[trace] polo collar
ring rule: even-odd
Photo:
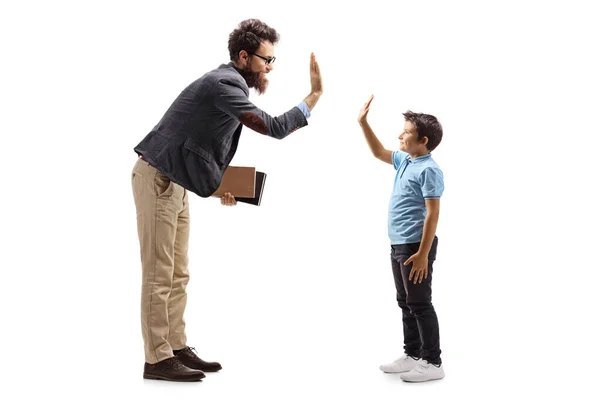
[[[414,158],[411,159],[410,155],[408,155],[406,156],[406,160],[410,163],[414,163],[416,164],[424,162],[429,159],[431,158],[431,153],[428,154]]]

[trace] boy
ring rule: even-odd
[[[404,113],[405,123],[403,132],[399,135],[400,151],[391,151],[384,148],[367,122],[367,116],[373,96],[371,96],[359,113],[358,121],[373,155],[380,160],[393,165],[397,172],[389,207],[388,232],[391,242],[391,260],[397,295],[397,300],[403,314],[404,347],[405,355],[389,364],[382,365],[380,369],[387,373],[399,373],[402,380],[410,382],[422,382],[437,379],[442,379],[445,375],[441,364],[438,321],[431,299],[432,269],[436,254],[438,240],[435,235],[439,214],[440,199],[444,188],[442,171],[431,157],[431,151],[435,149],[442,139],[442,127],[436,118],[431,115],[409,112]]]

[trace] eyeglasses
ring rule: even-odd
[[[264,60],[266,65],[270,65],[274,63],[276,59],[276,57],[266,57],[259,55],[255,53],[250,53]]]

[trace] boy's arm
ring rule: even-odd
[[[367,121],[367,116],[369,111],[369,107],[372,100],[374,96],[372,95],[362,108],[359,113],[358,121],[363,131],[366,140],[374,156],[380,160],[389,164],[393,164],[392,155],[392,151],[385,149],[374,133]]]
[[[421,283],[423,279],[427,279],[428,275],[428,255],[435,236],[439,217],[440,205],[440,198],[429,198],[424,200],[427,209],[422,238],[420,244],[419,250],[404,263],[405,266],[412,262],[413,264],[409,276],[409,281],[413,280],[414,276],[414,283]]]
[[[431,198],[429,199],[425,199],[425,203],[427,211],[425,220],[424,225],[423,234],[418,252],[422,254],[427,257],[431,248],[435,235],[439,218],[440,206],[440,198]]]

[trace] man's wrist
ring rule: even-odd
[[[301,110],[307,120],[310,118],[311,113],[308,106],[305,101],[302,101],[297,107]]]
[[[309,110],[313,111],[312,110],[312,108],[315,106],[319,99],[321,95],[319,92],[311,92],[304,100],[308,106]]]

